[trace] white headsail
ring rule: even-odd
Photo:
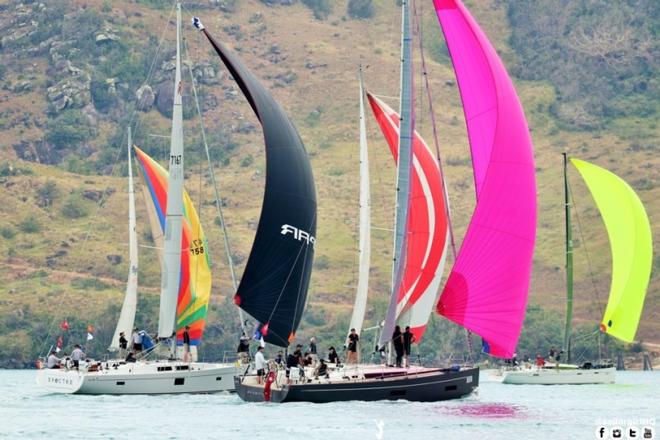
[[[131,147],[132,149],[131,131],[129,126],[128,131],[128,183],[129,217],[129,271],[125,296],[115,332],[114,332],[111,344],[109,348],[110,351],[115,351],[119,349],[119,335],[123,331],[127,339],[129,338],[133,327],[136,313],[137,303],[138,271],[138,250],[136,226],[135,201],[135,193],[133,180]]]
[[[360,168],[359,213],[359,267],[357,291],[349,329],[355,328],[357,334],[360,336],[365,315],[368,293],[371,248],[370,244],[371,238],[371,209],[369,169],[364,100],[364,93],[362,75],[360,70],[360,80],[359,84],[360,100]]]

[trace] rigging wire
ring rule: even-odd
[[[586,241],[583,234],[583,230],[579,215],[578,210],[574,208],[573,212],[577,221],[578,229],[582,246],[586,256],[590,278],[593,287],[592,294],[592,300],[593,298],[592,306],[596,305],[601,316],[604,314],[604,308],[600,299],[602,296],[595,280],[596,278],[594,272],[591,258]],[[575,200],[570,182],[568,182],[570,196],[574,207],[576,206]]]
[[[221,205],[220,193],[211,158],[206,135],[203,118],[203,113],[201,108],[199,102],[196,84],[192,67],[188,63],[188,69],[190,74],[193,93],[196,109],[199,117],[200,131],[208,165],[208,169],[214,189],[215,199],[215,203],[222,230],[225,250],[231,277],[234,295],[238,290],[238,283],[232,259],[231,248],[225,220]],[[247,335],[246,330],[246,322],[245,317],[241,308],[237,307],[239,314],[240,323],[243,334]],[[187,55],[189,52],[187,43],[184,39],[184,50]],[[196,46],[199,48],[199,44]]]
[[[96,209],[89,222],[80,247],[84,248],[89,240],[93,228],[103,206],[110,194],[104,190],[97,204]],[[148,84],[152,77],[157,60],[164,42],[166,33],[169,27],[169,23],[176,7],[173,5],[171,9],[167,20],[168,26],[165,26],[161,34],[157,48],[143,85]],[[122,132],[122,140],[127,132],[127,127],[132,125],[135,120],[136,133],[141,121],[137,118],[138,106],[138,99],[136,95],[128,121]],[[59,319],[58,314],[54,314],[53,318],[48,328],[46,337],[38,352],[38,356],[42,357],[43,351],[51,337],[54,326]],[[120,158],[124,150],[122,145],[118,150],[109,175],[112,176],[116,173]],[[66,321],[68,315],[64,314],[64,320]],[[92,262],[92,270],[96,263]],[[73,267],[78,267],[78,264]]]
[[[182,26],[182,50],[185,61],[183,65],[187,65],[191,75],[191,83],[194,87],[194,77],[188,49],[186,27]],[[201,218],[202,209],[203,189],[203,182],[202,161],[200,160],[198,164],[198,173],[199,177],[198,182],[198,205],[197,210]],[[200,261],[200,256],[196,256],[195,263],[195,272],[196,276],[195,281],[199,281]],[[196,234],[200,238],[203,234],[200,217],[198,222]],[[197,291],[197,285],[194,290],[192,284],[193,280],[190,276],[190,287],[189,287],[191,295]],[[201,243],[205,247],[204,254],[208,256],[208,247],[206,243]],[[200,298],[195,296],[193,305],[193,309]],[[195,102],[198,109],[199,107],[196,94],[195,95]],[[191,241],[188,245],[195,246]],[[199,59],[197,51],[197,60]],[[202,117],[200,113],[200,118]]]
[[[422,70],[421,74],[424,81],[424,87],[426,91],[426,96],[429,108],[429,114],[432,130],[437,163],[440,171],[444,198],[445,212],[447,218],[450,240],[454,262],[457,258],[457,253],[454,229],[452,220],[449,195],[442,163],[436,117],[433,105],[432,94],[428,78],[428,71],[424,49],[423,35],[423,23],[417,10],[417,1],[413,0],[412,5],[415,30],[419,36],[418,40]],[[473,344],[471,331],[465,328],[466,344],[468,351],[468,359],[472,361]],[[423,15],[423,2],[420,6],[421,17]]]

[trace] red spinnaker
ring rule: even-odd
[[[419,134],[415,131],[413,141],[413,176],[409,209],[407,257],[403,281],[398,295],[397,324],[410,327],[418,343],[421,339],[431,312],[437,300],[444,265],[448,248],[449,234],[447,212],[444,199],[442,177],[437,160]],[[368,94],[369,103],[389,146],[394,159],[398,161],[399,114],[373,95]]]

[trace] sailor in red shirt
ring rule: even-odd
[[[545,363],[545,359],[539,354],[537,354],[535,363],[537,367],[544,367]]]

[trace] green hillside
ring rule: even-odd
[[[57,0],[46,2],[0,0],[0,232],[0,365],[23,366],[52,344],[58,323],[66,317],[72,325],[71,339],[81,338],[88,323],[95,325],[97,336],[93,349],[101,354],[114,328],[127,277],[126,126],[133,123],[135,143],[159,160],[167,154],[172,92],[173,18],[170,0]],[[192,13],[200,15],[208,29],[234,50],[272,92],[294,120],[311,157],[317,185],[319,212],[315,268],[299,337],[319,336],[322,346],[339,343],[349,319],[357,277],[358,155],[358,65],[365,66],[366,89],[383,96],[397,95],[400,13],[393,0],[358,1],[288,0],[201,0],[184,2],[186,62],[196,77],[234,258],[240,274],[248,256],[259,215],[264,181],[263,143],[259,125],[237,87],[208,46],[188,23]],[[629,5],[602,1],[566,2],[565,9],[526,0],[474,0],[465,2],[494,44],[515,81],[531,128],[537,166],[539,217],[528,326],[521,341],[527,351],[540,344],[558,344],[564,303],[564,244],[561,152],[565,151],[612,170],[634,186],[647,209],[658,249],[660,208],[658,103],[659,99],[658,13],[652,0]],[[419,9],[456,236],[460,242],[474,206],[471,165],[460,99],[431,2],[420,2]],[[188,70],[185,120],[187,188],[199,209],[214,262],[214,288],[203,356],[216,359],[235,347],[238,318],[231,302],[232,290],[190,87]],[[592,199],[576,172],[570,176],[581,230],[576,231],[576,320],[585,334],[596,329],[608,295],[610,259],[607,236]],[[393,217],[395,165],[375,123],[369,122],[373,226],[390,230]],[[138,224],[140,247],[140,326],[155,331],[160,275],[142,199],[138,196]],[[368,324],[380,319],[387,300],[390,275],[391,232],[374,230]],[[423,354],[444,359],[450,352],[463,350],[463,332],[436,316],[422,348]],[[638,340],[660,344],[660,257],[656,257]],[[418,92],[417,128],[430,142],[432,130],[419,68],[415,79]]]

